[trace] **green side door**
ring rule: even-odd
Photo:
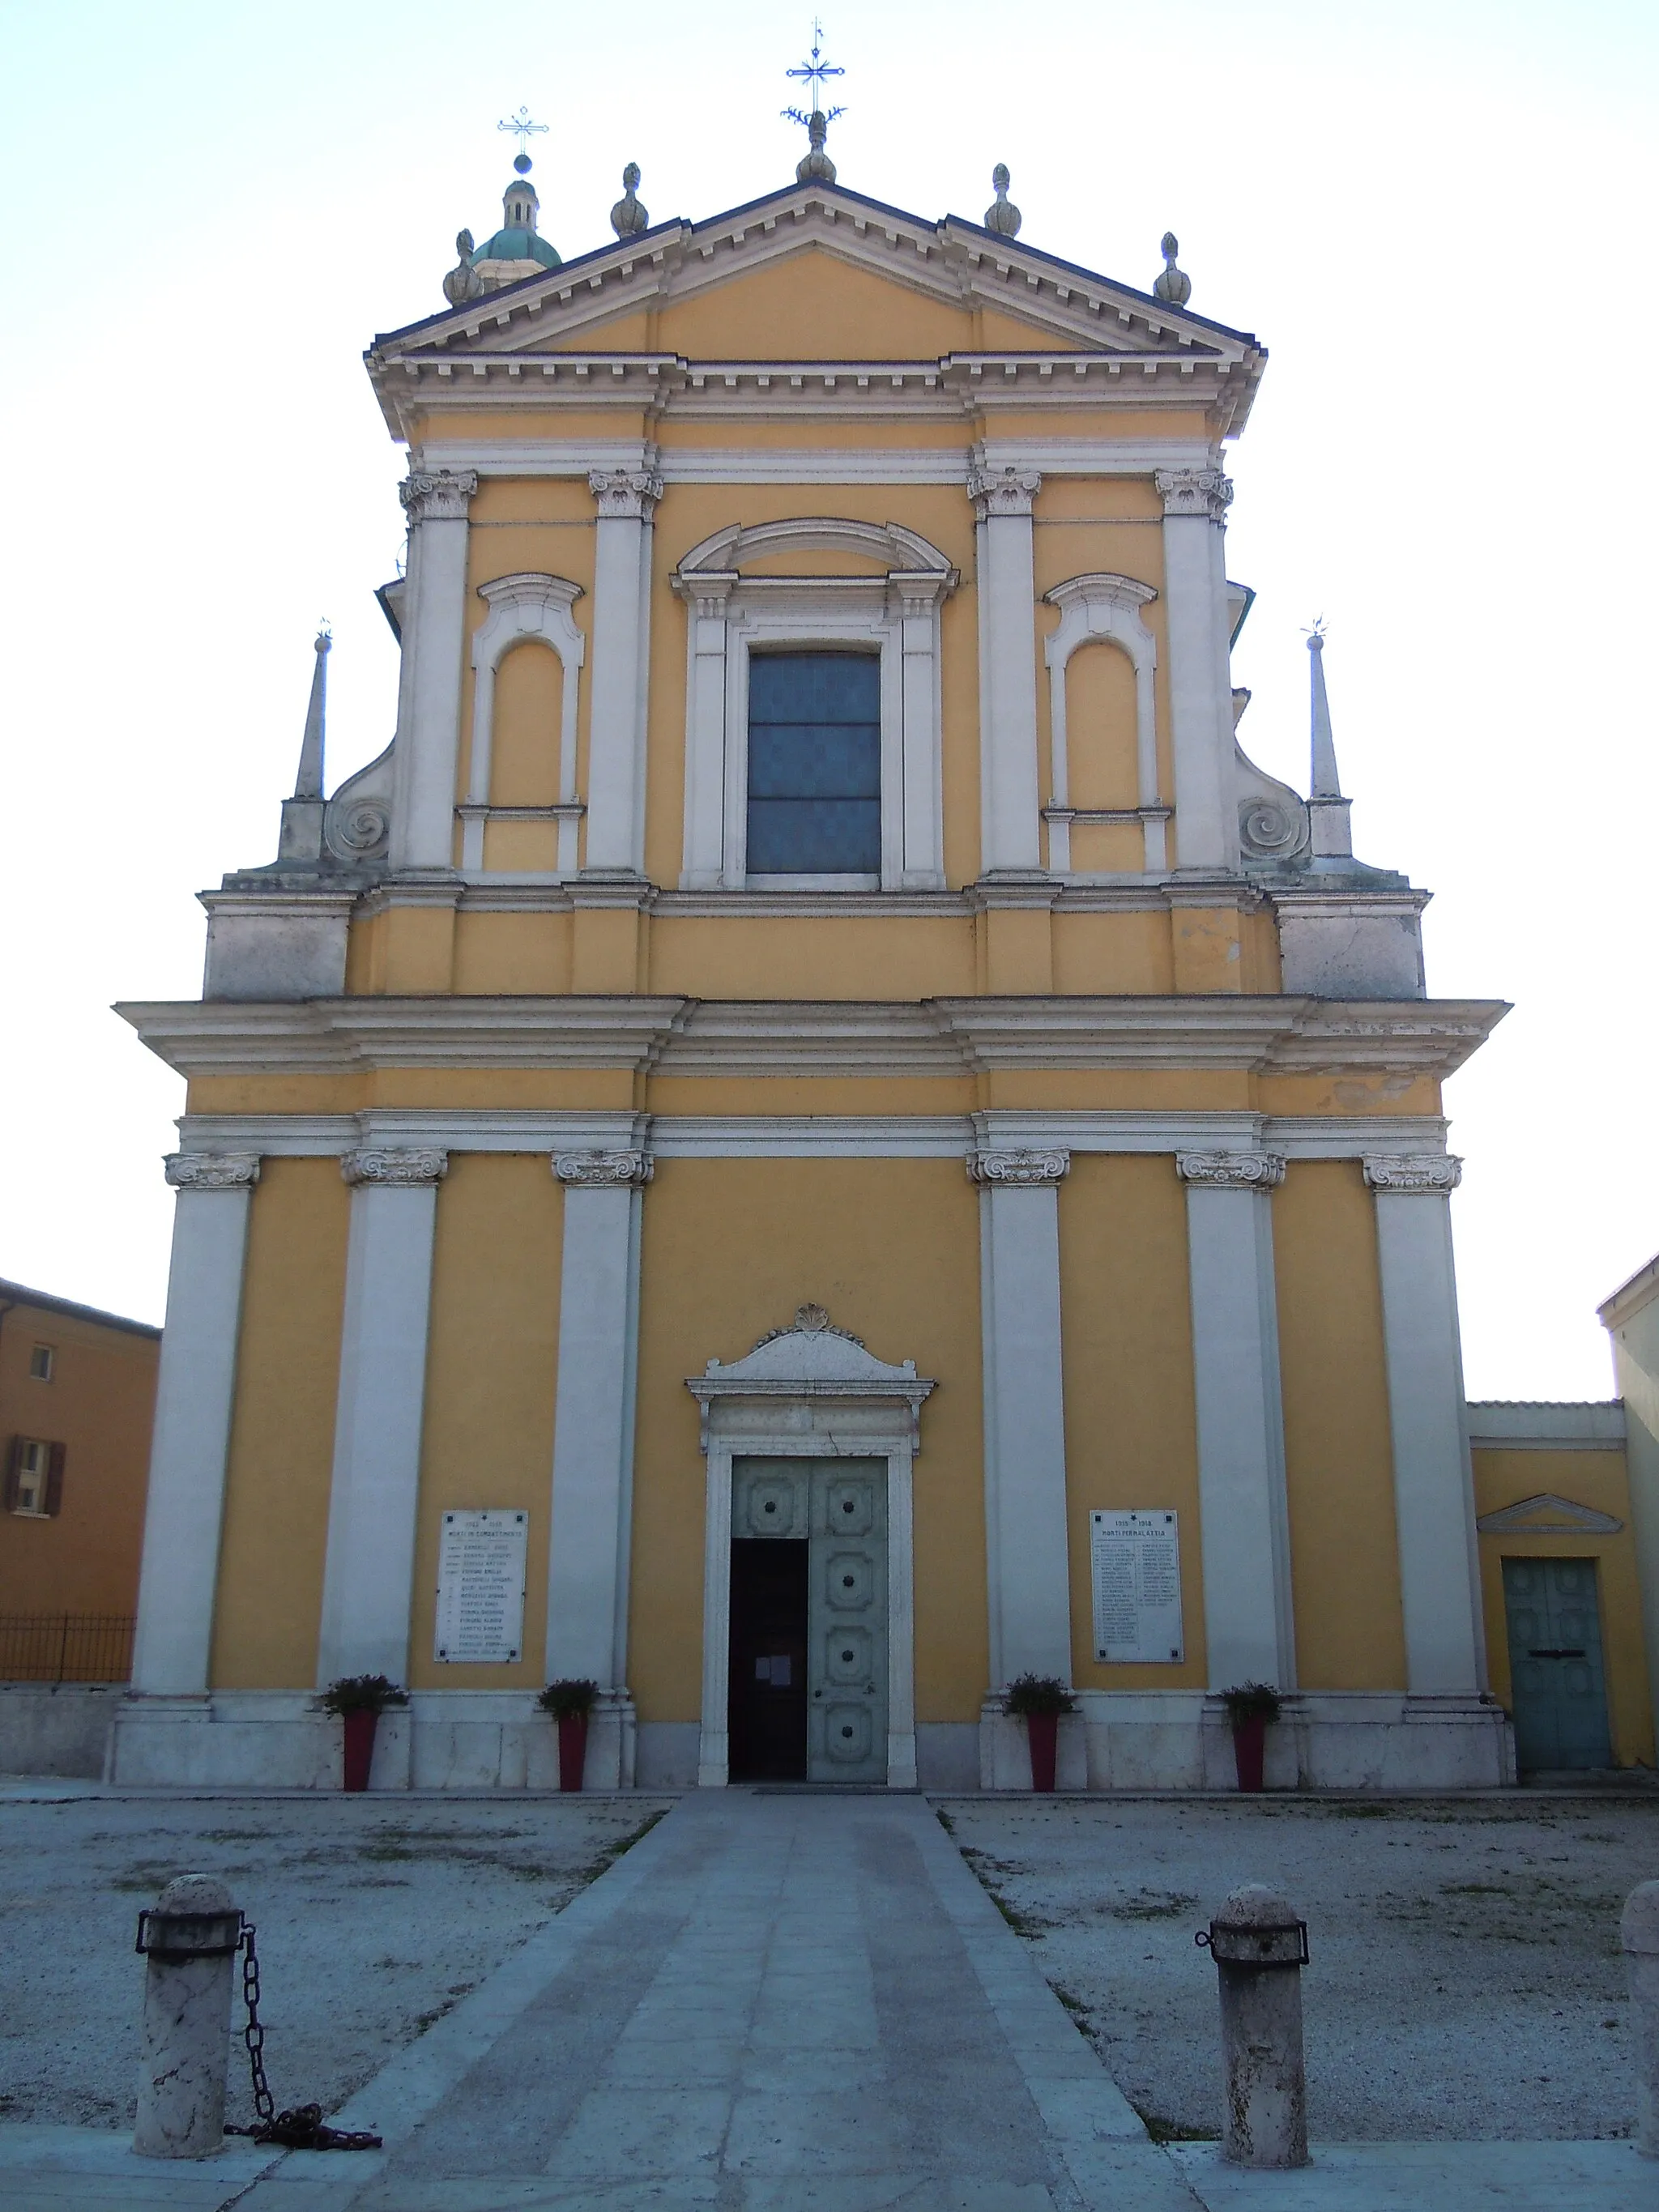
[[[1606,1768],[1612,1764],[1599,1615],[1595,1562],[1589,1559],[1510,1558],[1502,1561],[1518,1765],[1522,1771]]]

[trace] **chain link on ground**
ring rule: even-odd
[[[290,2148],[351,2151],[380,2149],[383,2138],[371,2132],[337,2130],[325,2123],[320,2105],[313,2103],[277,2112],[269,2085],[264,2059],[264,2027],[259,2017],[260,1978],[254,1924],[244,1922],[240,1942],[244,2002],[247,2017],[242,2033],[248,2057],[256,2119],[251,2126],[227,2124],[223,2133]]]

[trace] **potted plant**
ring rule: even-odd
[[[1026,1717],[1034,1792],[1052,1792],[1055,1786],[1058,1721],[1060,1716],[1076,1711],[1076,1700],[1064,1682],[1056,1677],[1042,1677],[1029,1673],[1015,1679],[1008,1686],[1004,1706],[1008,1713]]]
[[[1281,1707],[1280,1693],[1271,1685],[1250,1680],[1224,1690],[1221,1693],[1232,1731],[1238,1787],[1241,1792],[1261,1792],[1263,1783],[1266,1729],[1269,1722],[1278,1719]]]
[[[589,1679],[555,1680],[540,1692],[538,1705],[556,1720],[558,1729],[560,1790],[580,1791],[582,1788],[589,1719],[598,1692],[598,1685]]]
[[[317,1700],[320,1709],[342,1717],[343,1745],[343,1785],[347,1791],[362,1791],[368,1790],[379,1716],[386,1708],[408,1705],[408,1693],[382,1674],[335,1679]]]

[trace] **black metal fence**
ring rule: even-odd
[[[130,1679],[135,1617],[67,1613],[0,1614],[0,1682],[121,1683]]]

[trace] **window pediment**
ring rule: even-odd
[[[683,592],[696,580],[739,575],[749,563],[781,557],[802,558],[818,552],[863,558],[884,575],[907,573],[939,576],[951,589],[959,579],[948,557],[921,534],[896,523],[873,525],[848,519],[810,516],[749,526],[734,523],[711,535],[684,556],[674,580]],[[744,583],[761,583],[768,579],[744,575]],[[856,577],[824,579],[826,582],[861,580]]]

